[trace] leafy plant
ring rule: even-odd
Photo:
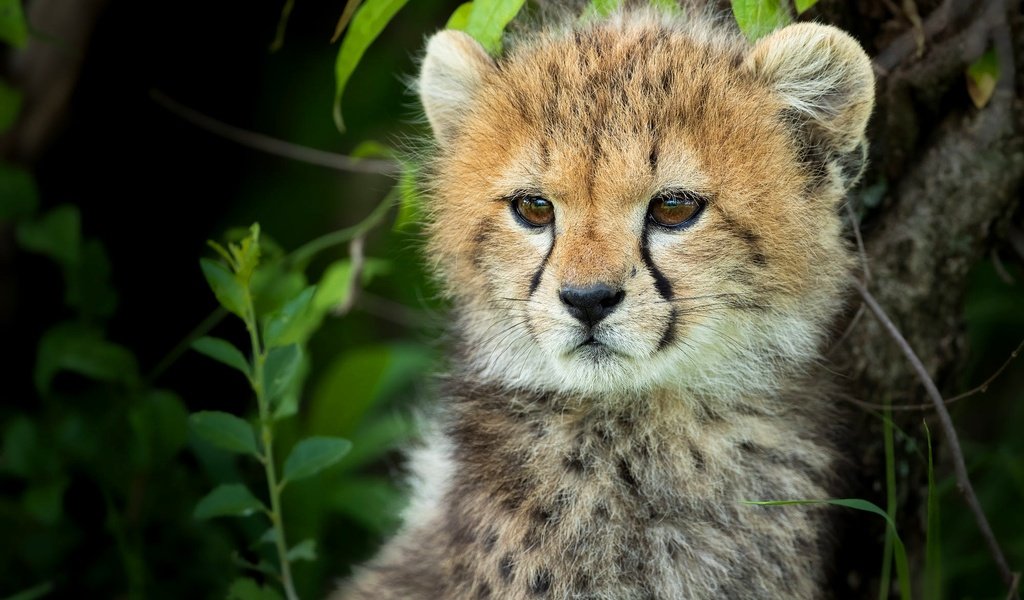
[[[249,334],[250,354],[248,360],[240,350],[226,340],[209,337],[200,338],[193,345],[194,349],[242,373],[248,381],[255,397],[258,413],[256,428],[248,422],[229,413],[210,411],[196,412],[189,418],[192,429],[197,435],[223,450],[253,457],[264,467],[268,503],[261,501],[242,483],[221,484],[201,500],[195,508],[195,518],[204,519],[223,516],[246,516],[258,512],[266,516],[271,526],[260,539],[271,544],[276,551],[277,565],[257,565],[258,570],[278,576],[288,600],[297,598],[290,564],[298,560],[315,560],[315,539],[307,539],[292,546],[288,545],[280,495],[290,483],[311,477],[339,462],[350,450],[351,442],[339,437],[317,436],[304,439],[294,445],[281,470],[275,458],[275,423],[295,414],[304,372],[305,343],[334,301],[344,294],[348,281],[326,280],[336,288],[305,287],[274,311],[257,312],[255,283],[261,256],[259,224],[254,224],[245,238],[226,247],[210,242],[225,263],[202,259],[201,268],[211,289],[222,307],[242,320]],[[326,301],[313,303],[318,290]]]

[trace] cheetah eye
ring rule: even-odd
[[[532,227],[543,227],[551,224],[554,220],[554,215],[553,204],[549,201],[543,198],[535,196],[521,196],[512,200],[512,207],[515,214],[525,225]]]
[[[675,229],[682,228],[695,222],[707,203],[706,198],[690,192],[670,192],[657,196],[651,200],[648,210],[648,219],[661,226]]]

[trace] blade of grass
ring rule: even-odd
[[[941,598],[942,569],[941,560],[941,541],[939,505],[937,499],[937,491],[934,477],[933,456],[930,432],[927,423],[923,421],[927,444],[928,456],[928,483],[926,525],[926,551],[924,569],[924,598]]]
[[[873,513],[885,519],[888,529],[892,532],[893,548],[901,594],[901,598],[914,598],[911,594],[911,581],[908,562],[905,547],[896,530],[895,522],[888,513],[873,503],[862,499],[852,498],[854,499],[809,499],[787,500],[751,501],[741,501],[742,504],[762,506],[809,505],[835,505]]]
[[[894,520],[897,502],[896,495],[894,448],[893,437],[893,428],[891,412],[891,399],[887,397],[884,402],[883,417],[883,439],[885,455],[886,489],[886,512],[890,520]],[[891,574],[893,554],[893,528],[887,528],[885,536],[879,588],[879,600],[887,600],[891,589]]]

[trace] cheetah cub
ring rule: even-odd
[[[514,40],[504,55],[492,58],[472,37],[446,30],[430,38],[417,87],[437,144],[428,165],[429,258],[452,303],[453,356],[431,432],[411,461],[416,487],[401,531],[338,592],[345,600],[534,599],[820,598],[827,595],[832,511],[810,506],[765,507],[743,501],[837,497],[837,402],[818,364],[830,322],[841,307],[852,262],[838,213],[846,190],[859,176],[866,156],[865,127],[875,99],[870,61],[854,39],[833,27],[811,24],[790,25],[752,44],[719,22],[629,10],[599,21],[571,22]]]

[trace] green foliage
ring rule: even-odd
[[[756,40],[781,27],[786,25],[791,21],[781,0],[732,0],[732,11],[740,28],[749,39]]]
[[[189,419],[192,430],[200,437],[216,446],[228,451],[260,457],[260,453],[257,447],[254,431],[249,423],[231,414],[214,411],[201,411],[191,415]]]
[[[34,181],[29,173],[22,169],[5,164],[0,161],[0,222],[19,220],[31,215],[38,209],[38,194]]]
[[[22,97],[20,92],[0,80],[0,134],[4,133],[12,126],[20,111],[22,103]]]
[[[206,336],[194,341],[191,347],[195,350],[226,365],[234,368],[244,374],[247,378],[251,379],[252,375],[250,365],[240,350],[227,341],[222,339]]]
[[[465,2],[458,7],[452,14],[447,22],[445,28],[456,30],[465,31],[468,26],[470,16],[473,11],[473,2]]]
[[[22,8],[21,4],[21,0],[0,0],[0,40],[16,47],[22,47],[26,44],[28,37],[28,28]]]
[[[982,108],[987,105],[994,92],[1000,76],[1000,66],[995,49],[990,49],[969,66],[966,73],[967,79],[967,90],[973,102],[977,108]]]
[[[294,448],[285,462],[283,483],[289,481],[294,481],[310,477],[339,462],[349,451],[352,445],[348,440],[341,438],[319,437],[312,437],[300,441]]]
[[[526,0],[473,0],[465,31],[483,45],[488,52],[495,55],[500,54],[502,50],[502,39],[505,28],[518,13],[524,4]]]
[[[225,484],[219,486],[198,502],[193,515],[198,519],[207,519],[224,516],[247,516],[259,511],[267,511],[266,507],[251,493],[245,485],[239,484]]]
[[[356,12],[340,47],[335,64],[335,95],[333,113],[334,121],[339,131],[344,132],[345,128],[341,110],[341,101],[348,82],[367,49],[408,0],[366,0]]]
[[[801,14],[817,4],[818,0],[795,0],[794,3],[797,13]]]

